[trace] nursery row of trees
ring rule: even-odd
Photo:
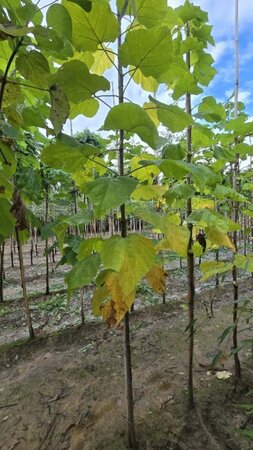
[[[251,234],[253,213],[251,201],[252,171],[248,162],[253,152],[250,142],[253,126],[236,94],[221,105],[214,97],[202,95],[216,73],[208,47],[214,45],[207,14],[187,0],[178,9],[169,7],[166,0],[117,0],[116,4],[107,0],[66,0],[50,3],[45,15],[39,1],[35,3],[30,0],[2,0],[0,10],[0,241],[2,245],[13,234],[18,244],[25,309],[30,337],[34,336],[29,307],[22,256],[22,243],[29,237],[29,224],[39,227],[32,204],[46,204],[43,220],[47,254],[49,236],[54,235],[65,260],[72,268],[65,279],[70,293],[91,283],[96,285],[92,301],[93,314],[102,316],[109,326],[116,326],[124,319],[125,369],[127,393],[127,416],[129,444],[137,449],[135,436],[130,343],[129,310],[134,302],[137,284],[145,278],[155,291],[164,294],[166,275],[163,265],[163,252],[169,250],[186,259],[188,268],[189,350],[189,407],[194,408],[193,381],[193,355],[195,323],[194,306],[195,290],[194,258],[213,248],[227,247],[233,254],[231,262],[218,261],[204,262],[201,267],[205,278],[232,270],[234,291],[233,332],[233,347],[236,377],[240,378],[240,364],[238,356],[237,329],[238,290],[237,268],[253,271],[253,255],[238,252],[237,237],[241,222],[246,223],[245,236]],[[80,115],[92,118],[100,108],[106,109],[104,122],[100,124],[103,131],[113,132],[104,141],[89,134],[84,136],[67,136],[62,130],[67,119],[73,120]],[[83,238],[83,227],[117,211],[120,236]],[[143,221],[162,234],[163,238],[158,242],[138,233],[128,233],[127,218]],[[61,215],[50,221],[49,201],[52,197],[62,208]],[[135,83],[146,99],[143,105],[132,98],[131,89]],[[73,210],[66,215],[71,201]],[[243,171],[238,163],[245,160]],[[69,226],[75,231],[68,237]]]

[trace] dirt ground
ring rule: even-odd
[[[128,449],[127,440],[124,383],[123,338],[122,326],[115,330],[109,329],[102,322],[87,320],[84,326],[80,326],[78,296],[59,312],[36,307],[47,300],[40,294],[32,300],[32,311],[37,337],[32,341],[27,341],[27,332],[21,303],[13,300],[10,280],[6,287],[10,290],[8,299],[5,303],[6,313],[0,316],[0,337],[1,341],[0,358],[1,381],[0,388],[0,449],[5,450],[119,450]],[[131,316],[132,356],[136,430],[140,450],[248,450],[253,449],[253,442],[241,436],[241,431],[248,429],[253,430],[253,419],[238,405],[253,402],[253,368],[251,348],[246,346],[240,352],[243,376],[235,391],[235,381],[233,376],[226,379],[217,379],[217,369],[233,373],[233,359],[229,358],[217,363],[216,370],[210,371],[210,363],[220,348],[229,354],[232,342],[229,337],[219,346],[217,339],[231,322],[231,310],[232,288],[230,282],[217,289],[197,286],[194,374],[196,409],[189,412],[187,408],[187,384],[188,342],[185,330],[188,322],[185,297],[186,271],[178,269],[171,274],[168,281],[167,304],[161,304],[161,299],[150,296],[149,292],[140,292],[137,309]],[[240,281],[240,294],[243,299],[252,298],[253,288],[251,278]],[[89,320],[89,306],[90,288],[86,290],[85,313]],[[15,279],[12,268],[6,268],[6,280]],[[243,331],[239,337],[252,338],[250,331]],[[61,281],[62,267],[54,276]],[[214,316],[210,313],[210,300],[213,300]],[[146,307],[140,310],[140,302],[144,298]],[[38,263],[34,279],[38,281]],[[243,316],[240,328],[246,328]]]

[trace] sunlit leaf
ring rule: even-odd
[[[148,144],[153,148],[157,147],[158,141],[158,134],[157,129],[155,125],[152,121],[147,113],[143,108],[136,104],[132,103],[125,103],[114,106],[109,112],[105,120],[103,129],[108,130],[118,130],[122,129],[127,132],[136,133],[142,140]]]
[[[163,26],[152,29],[140,29],[132,31],[127,34],[125,42],[122,45],[119,52],[119,57],[121,62],[124,67],[133,66],[138,69],[147,77],[151,76],[157,79],[159,76],[167,70],[172,58],[172,49],[173,51],[171,34],[168,28]]]
[[[94,0],[96,1],[92,1],[92,7],[90,12],[85,11],[81,6],[68,1],[64,1],[64,5],[69,12],[72,19],[72,41],[77,50],[81,51],[85,50],[95,51],[99,45],[104,42],[114,42],[118,35],[118,30],[119,28],[117,19],[112,12],[108,3]]]

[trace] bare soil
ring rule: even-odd
[[[3,307],[7,309],[0,317],[0,337],[1,341],[0,358],[1,381],[0,388],[0,449],[5,450],[124,450],[128,448],[127,440],[124,385],[123,328],[108,329],[105,324],[91,319],[89,302],[92,288],[88,287],[85,297],[85,311],[87,322],[80,327],[78,295],[60,310],[41,309],[38,305],[45,303],[49,299],[40,293],[44,290],[44,269],[43,260],[37,262],[36,267],[30,268],[26,260],[26,271],[29,282],[28,289],[33,292],[32,311],[37,337],[29,342],[21,301],[14,301],[20,295],[18,283],[17,268],[6,267],[6,300]],[[239,405],[243,403],[253,403],[253,396],[250,392],[253,385],[253,365],[250,347],[244,347],[240,353],[243,369],[242,381],[236,384],[233,376],[227,379],[217,379],[216,374],[218,369],[233,373],[233,361],[231,357],[217,363],[215,370],[210,370],[210,362],[220,348],[229,354],[231,347],[230,336],[220,346],[217,339],[231,322],[232,288],[230,282],[219,289],[197,286],[194,379],[196,408],[189,412],[187,401],[188,343],[186,328],[188,323],[186,305],[186,272],[179,269],[171,273],[168,282],[168,292],[166,305],[157,297],[150,297],[149,292],[141,291],[136,310],[131,316],[132,357],[135,406],[136,432],[140,450],[253,450],[253,442],[243,437],[240,432],[246,429],[253,429],[253,420]],[[239,288],[241,297],[250,299],[252,295],[252,279],[242,279]],[[62,280],[64,268],[59,267],[53,275],[53,289],[65,289]],[[250,331],[242,331],[239,338],[252,338]],[[240,328],[247,328],[242,316]],[[210,309],[210,301],[213,302],[213,318]]]

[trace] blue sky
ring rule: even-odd
[[[203,96],[208,95],[213,95],[219,101],[225,101],[232,93],[234,89],[235,68],[234,55],[234,18],[235,0],[192,0],[193,3],[200,6],[204,11],[208,12],[209,18],[209,22],[213,27],[213,35],[216,43],[215,47],[210,48],[210,52],[215,60],[215,66],[218,72],[214,79],[205,91]],[[246,106],[246,110],[249,115],[253,117],[253,30],[253,4],[252,0],[239,0],[239,68],[240,72],[239,79],[239,100],[244,102]],[[103,105],[96,116],[90,119],[80,116],[73,121],[73,128],[74,132],[87,127],[94,131],[98,130],[102,124],[108,111]],[[141,104],[147,101],[149,94],[142,91],[139,86],[131,83],[128,91],[128,95],[132,100]],[[183,4],[185,0],[168,0],[168,4],[173,7]],[[159,99],[166,103],[168,93],[164,91]],[[65,131],[69,131],[69,124],[66,124]],[[116,80],[114,88],[116,90]]]
[[[199,6],[209,14],[209,22],[213,27],[213,35],[217,46],[209,49],[215,61],[215,67],[218,72],[214,79],[206,90],[206,94],[215,96],[217,100],[223,101],[231,95],[234,89],[235,70],[234,49],[234,30],[235,0],[194,0],[193,3]],[[253,13],[253,4],[252,0],[239,0],[239,99],[245,103],[248,115],[253,115]],[[177,0],[169,0],[170,6],[177,6],[183,3],[183,1]]]

